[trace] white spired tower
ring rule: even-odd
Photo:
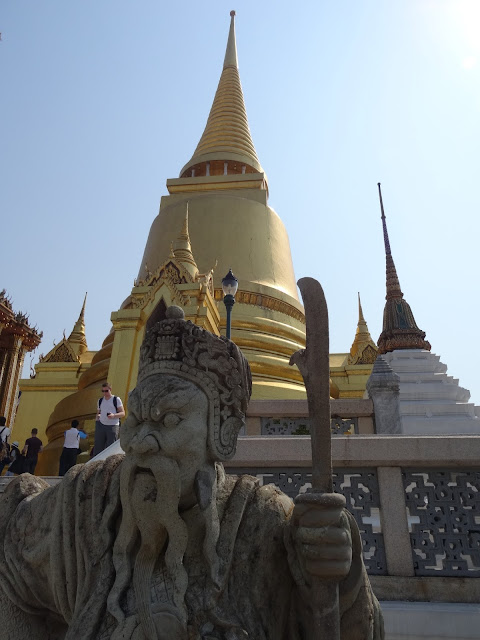
[[[468,402],[470,398],[470,391],[459,386],[459,380],[447,374],[447,366],[440,361],[440,357],[431,353],[430,343],[425,340],[425,333],[417,327],[410,305],[404,300],[391,252],[384,211],[380,183],[378,183],[386,258],[386,300],[383,319],[383,329],[378,341],[379,353],[392,369],[399,377],[399,408],[401,427],[401,432],[408,435],[480,434],[480,407]]]

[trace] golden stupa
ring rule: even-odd
[[[37,365],[36,379],[21,381],[23,404],[15,422],[15,438],[22,439],[36,425],[49,441],[36,466],[38,475],[56,474],[65,430],[74,418],[79,420],[89,434],[94,433],[94,416],[102,382],[111,382],[114,394],[125,400],[136,383],[139,352],[146,328],[164,316],[167,305],[182,305],[187,319],[217,334],[224,333],[226,319],[221,280],[231,267],[239,282],[232,317],[232,338],[248,358],[253,375],[253,398],[263,400],[307,398],[298,368],[288,365],[291,354],[306,345],[303,307],[299,301],[287,232],[280,218],[268,204],[268,184],[251,137],[238,70],[234,18],[232,13],[223,69],[205,129],[191,158],[180,172],[180,177],[167,180],[168,195],[162,197],[158,215],[153,221],[134,286],[119,310],[112,312],[112,330],[96,353],[87,350],[83,319],[84,307],[72,333]],[[362,397],[371,364],[350,362],[348,353],[331,355],[333,397]],[[67,357],[65,362],[60,362],[59,352]],[[37,419],[34,426],[30,419],[34,413]],[[355,349],[364,349],[356,340]]]

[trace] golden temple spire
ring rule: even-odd
[[[387,229],[380,183],[378,184],[386,259],[386,300],[383,319],[383,329],[378,341],[379,354],[383,354],[398,349],[420,349],[431,350],[431,344],[425,340],[425,333],[418,328],[409,304],[404,300],[392,255]]]
[[[357,334],[359,331],[365,333],[370,337],[366,321],[365,320],[363,313],[362,305],[361,304],[360,293],[358,292],[359,317],[357,329]]]
[[[87,344],[85,330],[85,309],[87,296],[86,292],[85,295],[82,307],[79,316],[69,337],[68,340],[77,355],[81,355],[83,353],[88,349]]]
[[[223,68],[224,69],[231,66],[238,69],[238,62],[236,44],[235,30],[234,19],[236,14],[233,9],[230,13],[231,19],[226,51]]]
[[[192,252],[188,228],[188,202],[187,202],[185,218],[181,232],[177,239],[173,244],[173,254],[177,261],[182,264],[185,269],[191,274],[194,280],[198,276],[199,271]]]
[[[378,353],[378,349],[369,332],[367,324],[364,317],[359,292],[358,294],[359,317],[355,337],[351,347],[348,359],[348,364],[372,364],[375,360]]]
[[[249,128],[238,68],[234,20],[236,11],[230,11],[231,20],[225,56],[223,69],[213,103],[204,132],[191,159],[183,168],[180,173],[180,177],[236,174],[258,172],[263,173],[253,142]]]

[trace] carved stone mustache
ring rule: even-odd
[[[150,597],[153,571],[158,558],[163,554],[167,571],[173,586],[173,602],[166,608],[177,620],[182,629],[186,624],[186,609],[184,600],[188,579],[183,563],[188,537],[186,525],[178,513],[178,504],[180,496],[180,475],[177,463],[162,455],[145,455],[141,462],[126,457],[121,477],[121,499],[123,510],[122,519],[114,550],[114,562],[117,574],[116,582],[109,596],[108,608],[120,623],[126,618],[121,606],[122,596],[131,581],[134,589],[139,621],[145,638],[149,640],[169,640],[168,636],[160,635],[153,618]],[[152,445],[158,452],[159,444],[153,433],[147,429],[135,435],[129,445],[136,454],[142,450],[150,454]],[[129,550],[137,547],[134,557],[129,556]],[[157,490],[160,486],[162,499],[157,499]]]
[[[145,426],[141,428],[139,432],[134,435],[130,441],[129,447],[134,453],[141,454],[150,454],[157,453],[162,449],[156,431]]]

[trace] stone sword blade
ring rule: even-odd
[[[293,354],[289,364],[297,364],[306,386],[310,426],[312,453],[312,488],[310,497],[312,504],[317,497],[318,503],[327,504],[321,498],[322,493],[333,494],[330,414],[330,391],[328,310],[323,290],[319,282],[307,276],[297,282],[304,303],[306,322],[306,348]],[[340,640],[339,590],[337,582],[312,576],[313,640]]]
[[[323,289],[318,281],[309,277],[304,277],[297,282],[304,303],[306,320],[306,349],[298,351],[291,357],[290,363],[298,366],[305,383],[311,428],[312,462],[312,492],[333,492],[331,448],[330,407],[329,338],[328,311]]]

